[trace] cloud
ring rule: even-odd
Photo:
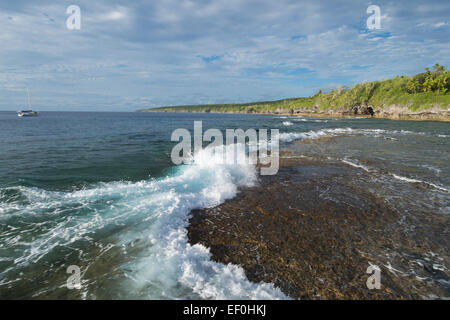
[[[65,5],[47,0],[37,2],[29,1],[0,3],[0,109],[16,109],[16,94],[11,88],[31,87],[36,106],[41,108],[60,109],[133,110],[137,107],[182,104],[263,100],[314,94],[319,89],[394,76],[398,74],[413,74],[437,62],[448,66],[450,53],[448,20],[450,4],[440,1],[410,1],[380,2],[382,30],[368,30],[366,26],[368,3],[348,0],[337,3],[333,1],[259,0],[155,0],[150,2],[139,0],[127,3],[116,1],[77,1],[82,13],[82,30],[69,31],[64,26],[67,18]]]
[[[102,14],[99,15],[98,18],[99,21],[114,21],[123,20],[129,18],[128,10],[126,8],[122,7],[121,7],[116,10],[112,11]]]

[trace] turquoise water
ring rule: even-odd
[[[219,264],[210,260],[208,249],[198,245],[190,246],[187,242],[185,229],[190,210],[219,204],[235,196],[240,186],[251,186],[258,183],[257,171],[250,165],[213,165],[208,160],[208,155],[204,155],[191,165],[174,167],[170,160],[170,152],[175,143],[170,142],[171,132],[178,128],[193,129],[193,120],[202,120],[204,130],[208,128],[279,128],[283,151],[296,148],[291,142],[300,139],[334,138],[334,142],[324,147],[318,143],[300,151],[309,157],[324,157],[358,167],[383,180],[384,197],[395,196],[401,201],[400,210],[425,210],[442,215],[450,214],[450,124],[437,122],[417,122],[370,119],[321,119],[260,115],[183,114],[167,113],[72,113],[44,112],[37,118],[18,118],[13,112],[0,112],[0,298],[152,298],[157,299],[288,298],[270,284],[256,284],[248,282],[242,269],[236,266]],[[82,289],[69,291],[65,286],[68,275],[66,271],[69,265],[78,265],[82,272]]]

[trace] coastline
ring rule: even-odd
[[[300,111],[292,113],[285,110],[281,111],[265,112],[220,112],[212,111],[208,112],[196,111],[184,111],[172,110],[168,111],[145,109],[147,110],[137,110],[134,112],[156,112],[179,113],[202,113],[225,114],[248,114],[271,115],[293,116],[321,118],[362,118],[385,119],[391,120],[414,121],[429,121],[450,122],[450,110],[442,110],[431,112],[428,109],[420,112],[407,112],[402,108],[400,112],[390,112],[375,110],[374,115],[360,114],[353,114],[346,112],[338,112],[333,110],[329,111],[311,112]]]

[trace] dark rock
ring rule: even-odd
[[[212,259],[224,263],[232,263],[242,266],[249,280],[255,282],[271,282],[286,294],[296,299],[417,299],[427,296],[449,296],[439,285],[420,281],[414,277],[399,276],[385,267],[390,264],[396,269],[403,269],[409,272],[411,265],[401,259],[405,252],[411,252],[411,261],[415,261],[417,257],[426,256],[428,252],[439,250],[433,242],[418,241],[425,238],[405,229],[399,222],[403,217],[386,205],[385,201],[369,192],[365,188],[357,189],[347,184],[354,179],[356,169],[315,163],[306,163],[291,159],[291,167],[282,166],[277,176],[263,176],[259,186],[243,190],[234,198],[216,207],[193,211],[188,228],[188,237],[191,244],[200,243],[211,249]],[[382,285],[381,290],[369,290],[366,286],[367,275],[366,270],[371,262],[381,267]],[[442,234],[442,224],[430,224],[429,213],[423,219],[417,211],[414,216],[416,225],[426,226],[425,234]],[[414,270],[419,277],[449,279],[444,273],[439,275],[431,262]],[[327,190],[327,200],[321,198],[319,190]]]
[[[350,114],[357,115],[369,115],[373,116],[374,115],[374,111],[372,107],[365,105],[357,105],[359,106],[354,106],[350,108],[351,109],[347,111],[343,111],[342,114],[346,115]]]

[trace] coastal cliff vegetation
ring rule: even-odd
[[[325,93],[321,91],[310,97],[294,98],[272,101],[267,101],[238,104],[217,104],[176,106],[137,110],[143,112],[215,112],[224,113],[228,112],[235,113],[308,113],[349,114],[368,114],[373,115],[385,113],[388,108],[400,108],[414,113],[431,109],[437,109],[447,113],[450,105],[450,71],[443,66],[436,64],[430,69],[426,67],[425,72],[410,76],[400,76],[390,79],[357,84],[351,87],[343,86]]]

